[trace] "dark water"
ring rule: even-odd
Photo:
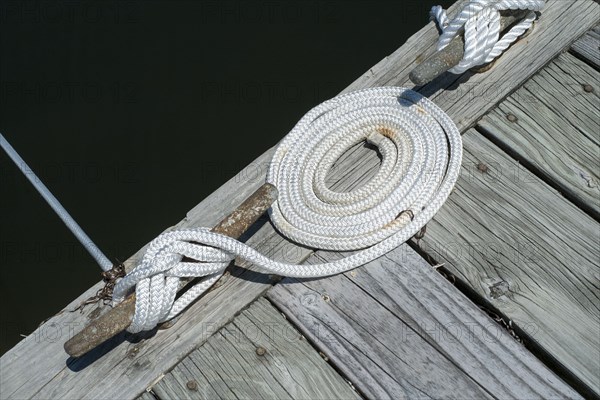
[[[98,2],[1,0],[0,5],[0,130],[109,258],[124,260],[168,226],[178,222],[192,207],[281,138],[309,108],[333,96],[401,44],[427,22],[428,1],[254,1],[106,1]],[[7,350],[46,319],[99,280],[99,269],[3,152],[0,156],[0,292],[0,353]]]

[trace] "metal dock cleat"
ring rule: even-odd
[[[414,68],[409,75],[410,80],[416,85],[424,85],[432,81],[457,65],[462,59],[464,55],[464,49],[465,43],[462,35],[458,35],[443,49],[434,53],[421,63]],[[507,11],[502,13],[501,22],[501,32],[505,31],[528,14],[530,10],[520,10],[516,11]],[[472,68],[471,71],[478,73],[483,73],[493,68],[495,61],[490,63]],[[533,25],[521,38],[528,36],[533,28]]]

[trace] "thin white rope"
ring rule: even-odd
[[[278,187],[279,197],[270,210],[271,221],[281,233],[295,242],[311,247],[340,251],[361,250],[335,262],[310,265],[293,265],[270,259],[243,243],[205,228],[186,229],[164,233],[151,242],[140,264],[116,284],[113,300],[120,302],[135,285],[136,309],[129,332],[153,329],[158,323],[174,317],[218,280],[229,263],[236,257],[249,261],[266,273],[294,277],[321,277],[341,273],[365,264],[396,248],[418,232],[440,208],[450,193],[459,175],[462,152],[461,135],[452,120],[431,101],[415,92],[404,88],[384,87],[367,89],[339,96],[321,104],[307,113],[280,143],[270,164],[266,181]],[[375,144],[382,157],[380,168],[370,182],[350,192],[334,192],[327,187],[325,179],[337,159],[350,148],[365,141]],[[180,279],[184,277],[205,277],[202,281],[175,301]],[[183,262],[184,256],[199,262]]]
[[[430,12],[431,18],[435,20],[441,32],[437,47],[438,51],[444,48],[458,35],[464,32],[465,50],[463,58],[460,63],[448,71],[456,74],[460,74],[473,67],[491,62],[508,48],[514,42],[530,28],[536,18],[536,11],[540,11],[545,6],[545,0],[475,0],[467,3],[459,13],[451,21],[442,6],[434,6]],[[500,12],[506,10],[520,10],[531,10],[527,15],[500,38]]]
[[[104,271],[110,270],[114,265],[95,244],[57,199],[37,176],[5,138],[0,133],[0,145],[15,164],[21,171],[34,187],[47,203],[55,212],[58,216]]]

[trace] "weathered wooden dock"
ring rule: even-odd
[[[191,306],[171,328],[144,334],[122,334],[82,358],[70,359],[63,350],[64,341],[110,307],[99,305],[72,312],[103,285],[99,283],[46,322],[0,359],[0,398],[140,398],[149,399],[190,398],[409,398],[491,398],[542,399],[591,398],[600,396],[600,27],[600,6],[593,0],[550,0],[531,34],[514,45],[486,73],[447,74],[417,89],[444,109],[463,132],[464,154],[461,178],[447,203],[428,225],[424,238],[403,245],[382,258],[349,273],[318,280],[281,279],[254,272],[252,266],[239,263],[208,294]],[[434,51],[438,33],[432,22],[345,89],[393,85],[411,87],[408,72]],[[251,174],[242,171],[189,212],[174,228],[213,225],[264,182],[255,172],[266,170],[273,148],[254,161]],[[247,242],[271,257],[289,262],[309,263],[340,258],[341,254],[299,247],[278,234],[265,217]],[[378,167],[378,157],[360,145],[340,159],[329,181],[336,190],[349,191],[367,181]],[[125,263],[131,270],[144,249]]]

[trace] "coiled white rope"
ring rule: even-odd
[[[114,300],[120,302],[132,287],[136,286],[136,310],[129,332],[135,332],[152,329],[160,322],[174,317],[218,280],[231,260],[237,257],[247,260],[267,273],[295,277],[320,277],[341,273],[365,264],[396,248],[420,230],[440,208],[450,193],[459,175],[462,152],[461,135],[452,120],[430,100],[408,89],[391,87],[367,89],[339,96],[321,104],[307,113],[281,142],[270,164],[267,180],[278,188],[279,198],[270,210],[271,219],[278,230],[287,237],[306,246],[334,250],[362,250],[335,262],[311,265],[294,265],[271,260],[243,243],[205,228],[187,229],[162,234],[151,243],[139,265],[115,285]],[[371,181],[358,189],[345,193],[334,192],[325,185],[325,178],[337,159],[351,147],[365,141],[376,145],[382,157],[380,168]],[[174,302],[180,277],[206,277]],[[199,262],[182,262],[184,256]]]
[[[458,35],[464,31],[465,50],[463,58],[460,63],[448,71],[456,74],[460,74],[473,67],[491,62],[508,48],[514,42],[530,28],[536,18],[536,11],[540,11],[545,6],[545,0],[475,0],[467,3],[454,19],[449,20],[445,10],[440,6],[434,6],[431,11],[431,16],[437,23],[442,32],[439,39],[437,49],[440,50],[444,48]],[[500,11],[507,10],[520,10],[531,10],[527,15],[500,38]]]

